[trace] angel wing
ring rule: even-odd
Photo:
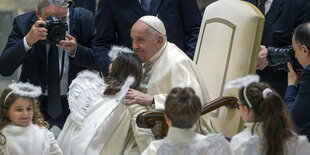
[[[73,120],[79,124],[80,124],[85,117],[87,109],[94,104],[103,97],[103,92],[106,88],[106,84],[104,83],[104,79],[102,78],[97,74],[93,72],[86,70],[81,72],[80,72],[75,79],[74,79],[69,87],[68,98],[69,108],[71,112],[71,116],[72,120]]]

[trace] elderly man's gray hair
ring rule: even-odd
[[[68,0],[38,0],[38,4],[37,8],[40,14],[41,12],[42,14],[42,9],[45,7],[52,5],[55,5],[61,7],[68,7]]]

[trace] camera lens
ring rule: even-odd
[[[64,22],[61,20],[60,20],[55,16],[51,16],[44,22],[46,22],[45,26],[48,31],[48,35],[46,41],[46,43],[56,43],[56,45],[60,41],[65,39],[66,32],[68,28],[68,25]]]

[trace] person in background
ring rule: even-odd
[[[203,16],[205,8],[212,3],[218,0],[196,0],[197,2],[197,4],[202,16]]]
[[[21,74],[19,78],[20,81],[32,83],[41,87],[43,92],[39,99],[41,111],[46,121],[50,123],[52,127],[56,126],[61,129],[67,117],[70,112],[68,108],[67,96],[68,87],[79,71],[86,69],[93,69],[107,73],[109,62],[107,55],[105,60],[100,61],[100,63],[96,63],[97,54],[92,49],[95,33],[94,18],[91,12],[83,8],[75,9],[71,7],[68,8],[68,0],[39,0],[38,5],[36,10],[18,16],[14,19],[12,31],[8,38],[7,44],[0,57],[0,75],[7,76],[13,74],[16,69],[21,66]],[[63,31],[64,40],[56,41],[59,36]],[[48,28],[49,24],[52,27]],[[66,23],[68,26],[64,26]]]
[[[278,64],[274,66],[269,65],[268,60],[268,56],[271,60],[275,59],[277,54],[273,54],[273,47],[280,48],[285,47],[291,45],[291,41],[293,30],[300,24],[306,22],[306,13],[308,5],[307,6],[308,0],[244,0],[249,2],[258,7],[258,8],[262,13],[265,17],[265,21],[264,28],[262,36],[261,47],[258,56],[257,69],[257,73],[260,77],[262,81],[267,83],[278,92],[281,97],[284,97],[286,87],[287,83],[287,71],[283,71],[287,63]]]
[[[96,7],[96,0],[67,0],[70,2],[74,3],[73,5],[76,7],[82,7],[94,13],[95,13]]]
[[[201,23],[201,15],[197,5],[196,0],[99,0],[98,7],[95,17],[95,23],[97,34],[96,36],[98,41],[96,46],[99,51],[109,51],[111,45],[118,45],[125,46],[130,48],[132,43],[130,36],[130,31],[134,23],[141,17],[147,15],[155,16],[162,20],[167,30],[167,35],[168,41],[175,44],[192,59],[193,59]]]
[[[288,75],[288,85],[286,91],[284,100],[287,106],[296,125],[298,133],[307,135],[308,139],[310,138],[310,115],[308,111],[310,108],[309,101],[310,103],[310,50],[310,23],[305,23],[297,27],[293,35],[292,40],[292,44],[295,52],[295,56],[304,69],[302,70],[300,78],[300,82],[298,86],[298,77],[296,73],[293,68],[291,63],[287,64],[289,70]]]

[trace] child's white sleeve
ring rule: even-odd
[[[47,130],[48,137],[50,142],[50,153],[48,154],[53,155],[63,155],[63,154],[59,146],[56,141],[54,136],[53,133]]]

